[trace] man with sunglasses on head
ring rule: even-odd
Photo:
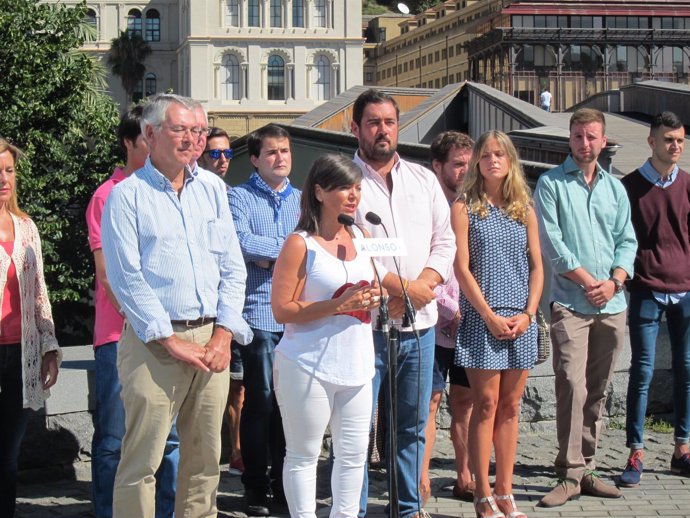
[[[230,138],[226,131],[217,127],[212,127],[209,131],[204,152],[199,159],[199,165],[224,179],[230,167],[230,162],[233,157],[233,151],[230,145]]]
[[[270,124],[248,135],[247,146],[250,160],[255,169],[247,182],[231,189],[228,193],[228,197],[247,271],[247,286],[243,317],[253,330],[254,339],[241,349],[245,398],[240,421],[240,439],[243,464],[242,482],[245,488],[244,512],[250,516],[269,516],[269,488],[273,496],[273,504],[285,506],[282,478],[283,461],[285,454],[285,442],[281,418],[274,391],[273,376],[274,351],[283,333],[283,327],[274,320],[270,302],[274,263],[286,238],[295,228],[299,215],[301,192],[293,187],[288,178],[291,171],[290,134],[280,126]],[[267,451],[269,452],[271,469],[267,474]]]

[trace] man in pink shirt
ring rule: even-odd
[[[416,314],[416,329],[419,333],[419,341],[405,320],[395,322],[400,334],[397,362],[398,397],[397,450],[395,457],[398,468],[398,504],[401,518],[423,516],[419,487],[425,444],[425,429],[431,395],[435,338],[434,329],[438,315],[434,289],[450,277],[456,248],[454,235],[451,228],[448,202],[434,174],[423,166],[403,159],[397,153],[399,122],[399,110],[394,97],[372,88],[360,94],[353,106],[352,131],[360,144],[353,161],[363,172],[361,201],[355,218],[374,237],[385,237],[384,224],[390,236],[400,238],[406,245],[407,255],[399,258],[400,274]],[[380,330],[374,330],[376,372],[373,382],[374,405],[378,397],[379,388],[388,375],[387,346]],[[390,296],[389,307],[392,318],[402,312],[401,286],[387,288]],[[359,516],[366,515],[368,479],[365,473]],[[364,218],[369,211],[379,214],[383,225],[372,225]],[[397,273],[392,257],[381,257],[381,261],[389,272]]]
[[[101,217],[106,200],[115,185],[143,166],[148,155],[148,148],[141,134],[140,121],[143,106],[135,106],[122,115],[118,129],[118,138],[122,151],[126,153],[127,161],[125,167],[116,167],[111,177],[96,190],[87,208],[86,215],[90,248],[93,253],[96,273],[94,343],[95,353],[95,390],[94,433],[92,441],[92,485],[94,509],[97,518],[111,518],[112,514],[114,480],[120,457],[121,442],[125,431],[125,419],[123,403],[120,398],[121,385],[117,374],[117,345],[122,329],[124,320],[119,311],[120,306],[111,289],[106,274],[104,257],[101,245]],[[174,517],[174,502],[179,454],[178,449],[179,442],[174,425],[168,439],[162,464],[156,475],[158,489],[156,507],[156,518]]]

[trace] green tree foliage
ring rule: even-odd
[[[73,8],[57,5],[38,4],[36,0],[0,0],[0,135],[19,146],[26,154],[18,165],[18,196],[20,205],[37,224],[43,243],[45,274],[55,312],[60,314],[60,306],[73,301],[85,300],[93,281],[93,270],[84,217],[85,208],[94,190],[111,170],[117,159],[115,132],[119,114],[112,100],[99,89],[99,83],[94,81],[99,74],[99,68],[93,60],[79,50],[92,32],[84,20],[86,9],[85,3]],[[67,323],[56,316],[56,323],[64,327]]]
[[[119,37],[111,39],[111,46],[107,60],[108,65],[112,67],[112,73],[120,77],[122,85],[127,95],[128,101],[132,101],[132,96],[138,82],[142,81],[145,73],[145,67],[144,63],[147,57],[151,54],[152,50],[146,41],[137,33],[130,34],[129,31],[122,31]]]
[[[411,0],[409,7],[413,13],[418,14],[424,12],[424,11],[441,3],[442,0]]]

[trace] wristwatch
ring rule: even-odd
[[[618,279],[614,277],[610,277],[610,280],[614,283],[615,287],[615,293],[619,293],[623,291],[623,283]]]
[[[529,317],[530,323],[534,323],[536,320],[536,315],[524,309],[522,313],[526,314]]]

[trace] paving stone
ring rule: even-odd
[[[536,518],[586,517],[590,518],[618,516],[645,518],[652,516],[677,516],[690,517],[690,479],[673,475],[668,469],[673,435],[650,432],[646,438],[646,467],[641,485],[637,488],[625,488],[621,499],[600,499],[584,496],[561,507],[548,509],[536,507],[537,503],[551,488],[555,480],[553,465],[556,452],[554,435],[552,431],[521,436],[515,468],[514,491],[519,509]],[[23,474],[19,492],[17,518],[94,518],[91,505],[90,463],[80,462],[74,465],[69,479],[33,481],[31,472]],[[432,495],[425,509],[438,518],[474,515],[472,504],[455,500],[450,491],[455,478],[452,446],[447,434],[439,434],[431,464]],[[620,430],[606,430],[603,434],[598,454],[599,471],[606,480],[619,476],[628,450],[619,446],[625,443],[625,433]],[[226,463],[222,468],[218,500],[219,518],[245,518],[241,512],[243,491],[240,477],[228,475]],[[387,496],[385,470],[371,470],[368,514],[369,518],[384,518]],[[330,514],[329,466],[325,455],[320,462],[317,507],[317,516],[325,518]],[[287,512],[273,515],[277,518],[288,518]]]

